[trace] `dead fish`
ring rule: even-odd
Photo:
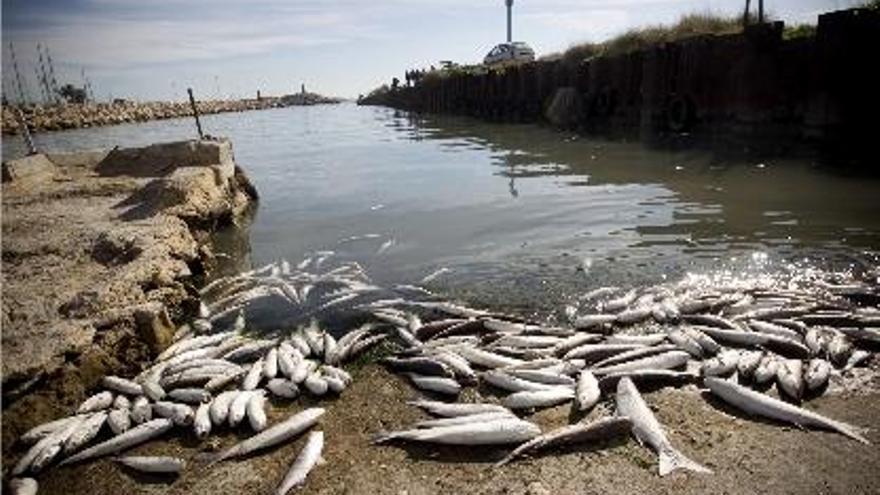
[[[219,426],[223,424],[227,421],[231,403],[242,392],[237,390],[232,390],[220,393],[212,401],[209,408],[209,413],[213,426]]]
[[[611,356],[643,347],[641,344],[588,344],[574,348],[564,355],[564,359],[568,360],[576,358],[584,359],[588,363],[595,362]]]
[[[842,370],[847,371],[869,360],[873,356],[870,352],[862,350],[855,350],[850,356],[846,364]]]
[[[593,408],[598,401],[601,395],[598,382],[592,372],[588,370],[582,370],[578,378],[575,397],[578,410],[582,412],[588,411]]]
[[[588,333],[581,333],[561,340],[553,349],[553,355],[562,356],[572,349],[587,344],[595,344],[599,342],[603,339],[603,335]]]
[[[37,495],[38,491],[38,484],[36,480],[32,478],[15,478],[9,481],[9,488],[12,495]]]
[[[839,367],[844,367],[851,354],[853,349],[847,338],[842,334],[837,334],[830,341],[827,348],[828,356],[832,363]]]
[[[41,440],[36,444],[22,457],[14,468],[12,473],[14,477],[20,475],[26,470],[30,470],[33,473],[38,473],[51,462],[61,453],[66,441],[79,427],[82,421],[74,421],[57,430]]]
[[[508,409],[498,404],[480,403],[450,403],[435,401],[417,400],[408,402],[408,404],[418,407],[436,416],[449,417],[455,417],[487,413],[496,413],[500,412],[513,414]]]
[[[488,368],[498,368],[517,365],[524,362],[519,359],[513,358],[482,350],[475,347],[467,346],[461,346],[454,349],[456,353],[471,363]]]
[[[329,385],[325,379],[316,373],[310,373],[303,382],[304,387],[312,394],[318,396],[322,396],[328,392]]]
[[[217,462],[246,455],[252,452],[274,446],[296,436],[315,425],[325,411],[323,408],[309,408],[294,415],[282,422],[272,426],[224,451],[212,461]]]
[[[64,446],[64,451],[67,455],[78,450],[83,446],[90,442],[96,437],[107,420],[108,414],[106,411],[100,411],[82,419],[84,419],[74,431],[65,439]]]
[[[651,346],[656,346],[667,340],[667,333],[654,333],[652,334],[635,335],[619,334],[607,336],[604,341],[605,344],[623,344],[640,345],[648,347]]]
[[[520,369],[508,369],[503,371],[514,377],[529,381],[550,385],[556,385],[573,386],[577,383],[574,379],[564,374],[542,370]]]
[[[495,464],[496,467],[503,465],[522,455],[535,453],[540,450],[567,445],[608,440],[629,433],[633,427],[633,423],[628,417],[606,417],[588,424],[581,423],[565,426],[539,436],[521,445],[511,452],[504,458]]]
[[[778,353],[792,358],[803,359],[809,357],[810,353],[809,349],[803,344],[797,341],[775,335],[748,331],[731,330],[708,327],[700,327],[699,330],[716,340],[739,346],[762,346],[773,350]]]
[[[132,406],[131,400],[125,395],[119,394],[114,399],[112,406],[113,409],[124,409],[129,410]]]
[[[440,350],[431,352],[431,357],[444,365],[451,370],[455,378],[470,383],[474,383],[477,377],[475,372],[470,365],[467,360],[452,351]]]
[[[683,331],[681,330],[677,330],[669,333],[668,336],[669,341],[679,348],[687,352],[696,359],[702,359],[704,353],[701,345],[694,339]]]
[[[643,322],[652,316],[652,307],[638,307],[636,308],[624,310],[616,314],[615,323],[619,325],[631,325]]]
[[[745,351],[740,354],[737,364],[737,371],[739,379],[745,381],[749,381],[753,379],[754,375],[764,356],[763,352],[753,351]]]
[[[591,315],[583,315],[577,318],[574,323],[575,330],[589,331],[597,329],[600,329],[606,325],[613,323],[616,319],[616,315],[612,314],[595,314]]]
[[[252,429],[257,432],[265,430],[268,421],[265,410],[266,398],[264,391],[260,391],[253,394],[253,395],[247,403],[246,408],[246,413]]]
[[[81,404],[77,410],[77,414],[84,414],[110,408],[113,403],[114,395],[111,391],[103,391],[88,398]]]
[[[233,398],[229,406],[228,418],[227,419],[230,427],[237,427],[246,416],[247,412],[247,404],[254,395],[258,393],[257,391],[242,391]]]
[[[262,374],[267,380],[275,378],[278,374],[278,348],[271,348],[264,357]]]
[[[244,390],[253,390],[257,388],[263,377],[264,359],[260,358],[252,364],[242,382],[241,388]]]
[[[65,465],[78,462],[108,454],[116,453],[150,440],[159,436],[170,430],[174,425],[173,421],[167,418],[159,418],[147,422],[131,429],[120,435],[82,451],[64,460],[60,465]]]
[[[662,427],[639,393],[631,379],[624,377],[618,382],[616,400],[618,415],[628,417],[632,422],[632,432],[639,441],[652,447],[659,454],[659,476],[664,476],[677,469],[684,469],[704,473],[712,473],[710,470],[690,459],[672,446],[665,434]]]
[[[821,389],[828,383],[831,371],[831,364],[822,359],[811,359],[803,376],[803,377],[807,390],[813,392]]]
[[[38,425],[32,428],[20,436],[19,440],[22,444],[29,445],[36,442],[72,421],[83,419],[81,416],[70,416]]]
[[[812,411],[807,410],[749,389],[726,380],[715,378],[706,378],[704,382],[711,392],[728,403],[748,413],[794,424],[803,427],[816,427],[835,431],[865,444],[871,443],[859,432],[857,427],[828,418]]]
[[[142,386],[134,381],[114,376],[104,376],[101,383],[103,387],[118,393],[135,396],[142,395],[143,391]]]
[[[153,413],[158,416],[171,419],[175,425],[182,426],[187,426],[191,425],[194,419],[194,412],[190,406],[166,401],[160,401],[153,404]]]
[[[513,417],[481,422],[470,422],[462,424],[425,429],[417,429],[380,433],[374,439],[374,443],[378,444],[393,440],[403,440],[451,445],[500,445],[523,442],[535,437],[541,433],[540,428],[532,423]]]
[[[296,384],[291,381],[280,378],[276,378],[269,380],[265,388],[270,391],[274,396],[289,399],[295,399],[299,394],[299,389]]]
[[[212,429],[212,420],[210,414],[211,403],[206,402],[199,405],[195,413],[193,424],[195,434],[197,438],[202,439],[207,437],[210,433]]]
[[[775,335],[797,341],[803,340],[803,337],[800,333],[783,326],[772,323],[759,320],[749,320],[748,324],[751,329],[758,332]]]
[[[631,371],[646,369],[672,369],[681,367],[687,364],[690,357],[689,353],[682,351],[674,350],[659,354],[641,358],[601,368],[596,368],[592,370],[595,375],[603,375],[613,373]]]
[[[502,400],[503,405],[510,409],[528,409],[549,407],[570,401],[575,397],[575,391],[569,387],[552,387],[541,390],[516,392],[509,395]]]
[[[612,299],[600,305],[600,310],[610,313],[616,313],[624,309],[629,306],[635,301],[637,294],[636,290],[632,289],[625,294],[615,299]]]
[[[167,394],[167,398],[171,400],[188,404],[198,405],[199,404],[211,401],[212,397],[210,393],[200,388],[181,388],[173,390]]]
[[[114,409],[107,415],[107,423],[113,433],[118,435],[128,430],[131,425],[131,418],[129,410],[125,409]]]
[[[593,364],[592,368],[602,368],[623,363],[637,359],[664,353],[670,351],[679,350],[678,345],[668,344],[666,345],[660,345],[639,347],[604,359]]]
[[[186,464],[184,460],[179,458],[164,456],[127,456],[113,459],[117,462],[133,470],[145,473],[156,474],[178,474],[184,469]]]
[[[731,321],[723,317],[705,314],[688,314],[681,317],[682,321],[696,325],[704,325],[724,329],[737,330],[741,330],[741,328]]]
[[[739,352],[732,350],[728,350],[720,352],[716,357],[703,361],[701,368],[701,374],[704,376],[726,376],[732,374],[736,369],[739,358]]]
[[[763,385],[775,380],[779,367],[779,361],[775,358],[773,356],[765,355],[760,361],[753,374],[753,380],[758,385]]]
[[[293,463],[285,476],[276,490],[276,495],[285,495],[292,489],[303,485],[309,472],[317,465],[320,459],[324,443],[324,435],[322,431],[309,432],[305,445]]]
[[[414,385],[420,389],[448,395],[458,395],[461,390],[460,384],[451,378],[447,378],[431,376],[418,375],[414,373],[406,373],[406,376],[411,380]]]
[[[721,347],[715,340],[699,330],[692,327],[684,327],[682,330],[686,335],[698,343],[702,349],[704,353],[711,355],[717,354],[721,349]]]
[[[438,360],[425,357],[414,357],[412,358],[386,358],[381,361],[393,369],[399,371],[416,373],[422,375],[427,375],[451,378],[455,375],[447,366]]]
[[[458,425],[473,422],[480,422],[504,418],[515,417],[510,411],[506,411],[491,412],[451,417],[421,421],[417,422],[414,426],[417,428],[429,428]]]
[[[483,373],[480,375],[485,382],[495,387],[512,392],[544,390],[554,386],[549,384],[531,381],[513,376],[502,370],[492,370]]]
[[[777,384],[781,392],[790,398],[800,402],[805,388],[803,376],[803,362],[798,360],[785,360],[780,363],[777,373]]]
[[[599,381],[599,388],[604,393],[614,390],[621,379],[625,377],[629,378],[635,383],[639,385],[645,384],[650,385],[658,384],[667,385],[678,385],[692,383],[696,380],[697,375],[691,372],[683,371],[676,371],[665,369],[640,369],[642,370],[625,371],[609,373],[601,377]]]

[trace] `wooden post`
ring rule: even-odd
[[[199,139],[204,139],[204,136],[200,122],[198,109],[197,108],[196,102],[194,98],[192,88],[188,88],[187,91],[189,96],[189,100],[192,108],[198,132]]]
[[[28,150],[28,154],[31,155],[37,154],[38,152],[30,134],[26,119],[20,109],[16,108],[15,111],[19,124],[22,134],[23,140],[24,140]]]
[[[764,4],[763,0],[759,0],[758,3],[758,23],[763,25],[764,21]]]

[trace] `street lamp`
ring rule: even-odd
[[[505,0],[506,5],[507,9],[507,42],[510,43],[512,42],[512,12],[513,0]]]

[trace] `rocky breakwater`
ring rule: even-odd
[[[227,140],[174,142],[139,148],[31,156],[3,163],[2,210],[2,341],[3,436],[4,454],[25,427],[52,417],[79,400],[104,374],[134,372],[170,343],[177,321],[197,308],[195,283],[214,266],[210,234],[224,227],[244,224],[256,200],[256,192],[234,160],[231,143]]]
[[[120,101],[112,103],[101,103],[44,105],[4,106],[2,116],[2,134],[16,134],[20,132],[16,114],[20,111],[32,132],[41,132],[112,125],[192,116],[192,110],[189,102],[139,102]],[[258,110],[283,107],[338,103],[343,100],[312,93],[299,93],[280,97],[263,97],[259,99],[222,100],[198,101],[198,109],[201,114],[209,114]]]

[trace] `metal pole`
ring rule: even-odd
[[[505,0],[507,9],[507,42],[510,43],[512,42],[512,12],[513,0]]]
[[[202,128],[200,123],[199,114],[197,107],[196,102],[194,98],[192,88],[188,88],[187,91],[189,96],[189,100],[192,108],[194,117],[195,119],[199,137],[199,139],[204,139]]]
[[[10,42],[9,45],[10,53],[18,89],[19,94],[20,104],[26,104],[27,100],[25,96],[24,88],[21,77],[17,61],[12,42]]]
[[[22,132],[23,141],[24,140],[28,150],[28,154],[31,155],[37,154],[37,150],[30,134],[26,119],[20,109],[15,109],[16,116],[18,120],[20,128]]]
[[[758,20],[759,24],[763,24],[764,22],[764,4],[763,0],[759,0],[758,5]]]

